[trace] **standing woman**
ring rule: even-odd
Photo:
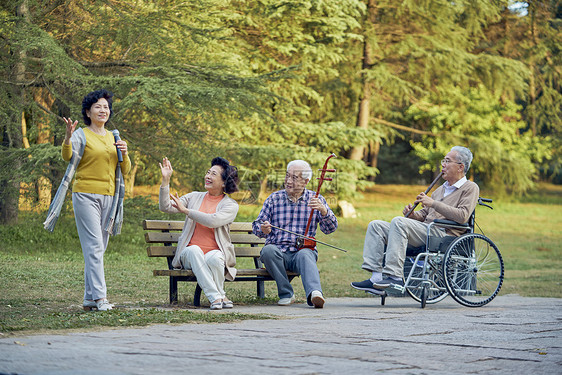
[[[72,190],[72,199],[76,224],[85,262],[84,272],[85,286],[83,308],[88,311],[92,309],[103,311],[112,309],[113,305],[108,302],[104,271],[103,257],[108,243],[109,235],[119,235],[122,223],[124,188],[123,173],[127,174],[131,168],[131,162],[128,155],[126,142],[118,139],[118,131],[109,132],[105,127],[112,114],[112,94],[105,90],[97,90],[85,96],[82,103],[82,114],[86,127],[76,129],[77,122],[65,117],[66,129],[65,139],[62,148],[62,159],[70,162],[62,182],[52,203],[44,227],[53,232],[67,190],[74,173],[75,178]],[[118,151],[120,151],[122,162],[119,162]]]
[[[170,161],[165,157],[160,165],[162,173],[162,182],[159,195],[159,206],[161,211],[172,213],[182,212],[187,216],[178,243],[176,252],[172,262],[173,267],[192,270],[197,279],[199,285],[211,304],[210,309],[215,310],[233,307],[233,302],[227,298],[224,289],[224,279],[234,280],[236,273],[235,266],[236,262],[234,248],[230,236],[230,225],[236,217],[239,207],[236,201],[226,195],[238,190],[238,178],[237,169],[224,158],[216,157],[211,161],[211,165],[204,178],[206,192],[192,192],[182,196],[170,195],[169,184],[173,170]]]

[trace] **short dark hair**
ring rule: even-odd
[[[105,89],[102,89],[91,92],[84,97],[82,104],[82,113],[84,122],[87,126],[91,124],[91,119],[87,115],[86,111],[90,110],[93,105],[100,99],[103,98],[107,100],[109,107],[110,111],[109,119],[113,113],[112,108],[112,100],[113,94]]]
[[[211,167],[217,165],[222,167],[223,169],[221,176],[225,184],[224,191],[228,194],[238,191],[238,187],[239,179],[237,169],[235,166],[230,165],[229,161],[224,158],[220,157],[215,157],[211,163]]]

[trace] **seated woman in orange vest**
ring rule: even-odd
[[[159,207],[161,211],[172,213],[184,213],[186,217],[182,232],[178,241],[178,246],[172,264],[176,268],[180,268],[192,270],[196,277],[199,285],[211,304],[211,310],[216,310],[233,307],[233,302],[227,298],[224,289],[225,278],[233,281],[236,275],[234,247],[230,237],[229,227],[236,217],[239,207],[236,201],[226,195],[238,190],[238,178],[237,169],[224,158],[217,157],[212,160],[211,165],[205,176],[205,186],[206,192],[192,192],[182,196],[170,194],[169,183],[173,171],[171,163],[166,157],[160,165],[162,176],[162,182],[159,195]]]

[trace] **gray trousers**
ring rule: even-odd
[[[278,291],[279,298],[290,298],[294,293],[288,277],[286,270],[292,271],[300,274],[307,298],[308,305],[313,305],[310,301],[310,294],[315,290],[322,292],[319,272],[316,264],[318,256],[317,251],[305,248],[295,252],[282,252],[276,245],[268,244],[262,248],[260,255],[260,259],[276,282]]]
[[[107,247],[109,237],[109,233],[104,230],[111,205],[113,197],[105,195],[85,193],[72,193],[72,199],[77,229],[82,249],[85,264],[84,273],[85,286],[84,299],[89,300],[97,300],[106,297],[107,293],[105,279],[103,257]]]
[[[424,245],[426,243],[428,224],[415,220],[402,217],[395,217],[390,223],[385,221],[375,220],[369,223],[365,237],[362,268],[371,272],[382,272],[385,276],[403,277],[403,269],[406,253],[407,246],[410,245],[416,247]],[[436,227],[432,227],[431,236],[440,237],[444,237],[446,234],[444,230]],[[386,263],[383,269],[383,259]],[[385,256],[385,245],[386,247],[386,259]]]

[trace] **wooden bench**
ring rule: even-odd
[[[148,257],[166,257],[168,269],[153,270],[153,276],[169,276],[169,298],[170,304],[178,303],[178,281],[197,282],[196,278],[191,270],[179,269],[173,269],[172,262],[176,249],[178,239],[183,228],[184,221],[166,220],[144,220],[142,225],[145,231],[145,240],[148,245],[147,251]],[[259,238],[252,233],[252,222],[233,222],[230,227],[231,239],[234,245],[237,258],[253,258],[254,268],[248,269],[241,269],[237,267],[237,274],[234,281],[256,281],[257,295],[261,298],[265,297],[264,282],[273,280],[259,259],[261,249],[265,243],[265,239]],[[197,283],[193,300],[194,306],[200,306],[201,289]],[[287,271],[290,280],[299,275],[297,273]]]

